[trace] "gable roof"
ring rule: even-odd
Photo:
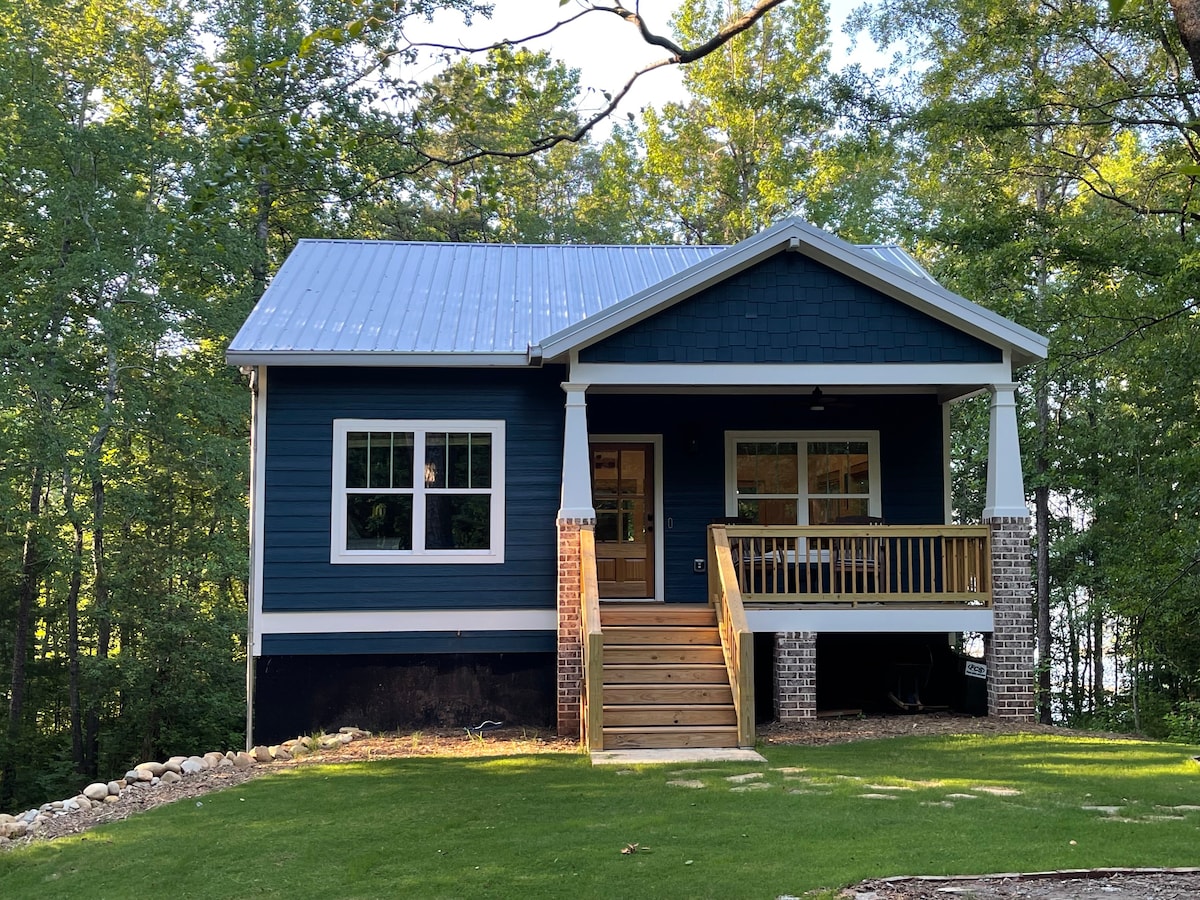
[[[672,279],[650,287],[589,318],[576,322],[544,340],[539,350],[546,359],[585,347],[694,295],[780,252],[799,252],[851,278],[981,340],[1012,352],[1012,363],[1017,366],[1045,358],[1048,344],[1047,339],[942,287],[906,254],[902,254],[912,265],[897,265],[900,248],[875,246],[857,247],[798,219],[786,220],[701,262]]]
[[[938,286],[919,265],[900,249],[889,245],[856,247],[798,220],[788,220],[734,246],[590,245],[518,245],[328,240],[302,240],[282,266],[229,347],[226,358],[233,364],[331,365],[526,365],[532,357],[552,358],[594,342],[675,303],[778,252],[796,250],[1012,353],[1016,364],[1045,356],[1045,339]]]

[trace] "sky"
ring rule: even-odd
[[[548,49],[552,55],[581,70],[581,85],[596,92],[596,106],[603,105],[602,92],[616,92],[639,66],[664,58],[666,51],[644,44],[632,26],[611,15],[593,13],[547,37],[527,44],[535,49]],[[495,0],[495,11],[490,20],[478,19],[467,29],[457,16],[440,13],[431,26],[406,29],[410,38],[478,46],[501,39],[522,37],[545,29],[582,8],[573,0],[560,6],[559,0]],[[855,61],[867,67],[882,65],[881,59],[867,35],[860,35],[853,51],[850,38],[841,31],[846,16],[864,0],[830,0],[831,64],[836,69]],[[618,109],[618,116],[637,111],[647,104],[658,106],[670,100],[684,99],[680,67],[670,66],[644,75]],[[642,0],[639,11],[655,32],[670,36],[669,17],[678,5],[677,0]],[[418,73],[418,79],[433,74],[434,69]]]

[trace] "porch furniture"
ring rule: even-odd
[[[838,539],[833,548],[833,575],[838,593],[855,593],[872,591],[879,583],[879,576],[887,571],[886,558],[886,545],[880,536],[854,535]],[[857,525],[880,526],[887,524],[882,517],[849,515],[835,518],[831,524],[839,526],[853,526]]]

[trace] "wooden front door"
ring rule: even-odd
[[[604,598],[654,598],[654,468],[653,445],[649,443],[593,443],[591,447],[593,499],[596,516],[595,539],[599,597]]]

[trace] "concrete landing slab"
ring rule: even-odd
[[[726,748],[683,748],[681,749],[634,749],[599,751],[594,751],[590,753],[592,765],[624,765],[723,762],[766,762],[765,758],[756,751],[748,749]]]

